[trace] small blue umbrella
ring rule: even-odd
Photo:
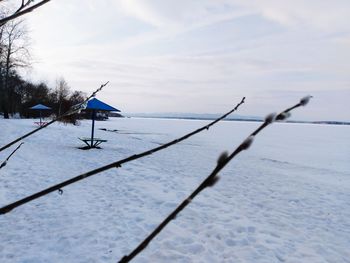
[[[92,116],[91,114],[92,122],[91,141],[91,147],[93,147],[94,130],[94,126],[96,114],[96,110],[101,111],[114,111],[119,112],[121,111],[117,109],[95,98],[88,101],[86,109],[92,110]]]
[[[46,106],[42,104],[38,104],[34,106],[29,109],[35,110],[39,110],[40,118],[40,125],[41,127],[42,119],[41,110],[51,110],[51,108]]]

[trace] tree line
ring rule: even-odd
[[[0,114],[5,118],[9,118],[16,115],[27,118],[36,116],[38,113],[28,108],[40,103],[53,108],[48,114],[54,114],[57,116],[66,111],[73,105],[77,104],[85,100],[86,95],[80,91],[72,91],[66,81],[62,77],[57,80],[55,87],[50,87],[44,82],[36,83],[23,79],[20,75],[19,70],[30,67],[31,62],[31,58],[29,50],[30,43],[27,28],[26,30],[25,21],[16,19],[8,21],[4,24],[0,24]],[[3,9],[0,13],[0,20],[9,16]]]

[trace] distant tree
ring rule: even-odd
[[[75,91],[70,95],[69,100],[71,105],[76,105],[83,102],[86,98],[87,97],[85,93],[80,91]]]
[[[56,97],[56,101],[58,105],[58,115],[61,115],[65,107],[64,107],[66,103],[64,102],[68,101],[68,98],[70,94],[70,88],[68,85],[68,84],[62,76],[61,78],[57,79],[56,82],[56,87],[54,93],[54,97]]]
[[[14,96],[15,98],[14,90],[15,88],[14,83],[10,83],[11,78],[11,74],[13,76],[17,75],[16,69],[30,66],[30,56],[28,48],[29,46],[29,40],[26,28],[23,21],[12,21],[8,22],[5,26],[1,27],[1,45],[0,62],[1,72],[2,98],[2,106],[5,118],[9,118],[9,113],[13,113],[14,105]]]
[[[25,82],[20,76],[15,73],[9,76],[8,81],[10,83],[11,89],[9,93],[8,94],[8,106],[9,104],[8,111],[13,114],[20,111],[20,109],[22,101],[21,91]]]
[[[67,110],[71,107],[78,104],[82,103],[86,98],[86,94],[80,91],[74,91],[69,97],[68,101],[65,102],[65,106],[68,107]],[[69,123],[75,125],[79,125],[79,119],[81,119],[85,117],[80,113],[76,113],[66,116],[60,120],[62,122],[66,124]]]

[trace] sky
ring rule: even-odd
[[[307,108],[298,109],[293,114],[293,119],[308,120],[350,120],[350,2],[346,0],[295,0],[291,1],[270,0],[108,0],[54,0],[26,16],[32,42],[33,67],[25,76],[36,81],[46,81],[53,87],[57,78],[64,77],[73,89],[90,93],[108,80],[108,85],[98,94],[98,98],[120,109],[125,113],[142,113],[163,112],[220,113],[228,111],[245,96],[247,101],[237,114],[244,115],[263,116],[271,112],[277,112],[295,103],[304,95],[312,95],[313,99]]]

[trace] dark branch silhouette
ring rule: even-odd
[[[15,208],[34,200],[39,198],[52,192],[60,189],[66,186],[100,173],[107,170],[114,168],[120,168],[122,164],[141,158],[147,156],[164,149],[170,146],[178,143],[204,130],[208,130],[212,126],[218,122],[222,120],[230,114],[238,109],[240,105],[244,103],[246,97],[243,97],[241,101],[231,110],[219,118],[204,126],[198,129],[179,138],[157,147],[147,151],[127,157],[127,158],[117,161],[90,171],[82,174],[50,187],[22,199],[14,202],[4,207],[0,208],[0,214],[4,214],[10,211]]]
[[[34,5],[30,6],[34,1],[32,0],[28,0],[26,1],[22,0],[21,6],[11,15],[9,15],[1,19],[0,20],[0,27],[4,25],[6,23],[23,15],[33,11],[34,10],[47,3],[52,0],[43,0]]]
[[[0,166],[0,170],[1,169],[6,166],[7,163],[13,154],[20,148],[23,143],[21,143],[21,144],[17,146],[17,147],[6,159]]]
[[[138,245],[130,254],[123,257],[118,263],[125,263],[130,261],[144,249],[145,249],[150,242],[156,237],[171,220],[175,219],[178,214],[203,190],[208,187],[213,186],[219,179],[218,173],[240,152],[249,148],[253,141],[255,136],[259,133],[265,128],[271,124],[275,121],[282,121],[286,119],[290,116],[290,111],[294,109],[299,107],[304,106],[308,103],[311,96],[308,96],[301,99],[299,103],[283,111],[277,115],[275,114],[269,114],[265,119],[264,123],[262,124],[241,143],[229,156],[227,152],[222,153],[218,160],[217,165],[207,178],[181,203],[171,214],[167,216],[165,220],[159,224],[157,228]]]
[[[87,98],[81,103],[77,104],[72,107],[66,112],[64,114],[60,115],[44,125],[20,137],[0,148],[0,152],[6,149],[16,143],[43,129],[54,123],[59,120],[63,119],[63,118],[76,113],[79,112],[86,107],[86,102],[87,104],[88,100],[95,96],[102,88],[106,86],[109,82],[105,82],[107,83],[103,84]]]

